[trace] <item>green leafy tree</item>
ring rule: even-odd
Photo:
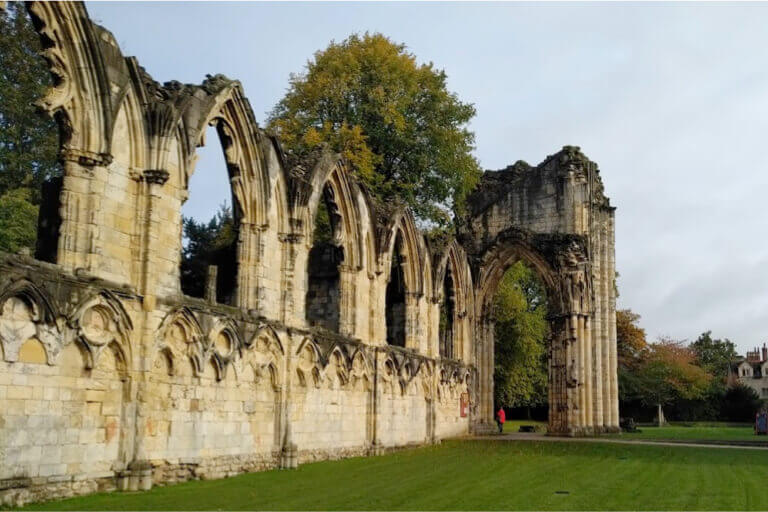
[[[38,207],[30,202],[30,190],[23,188],[6,191],[0,198],[0,251],[15,253],[24,248],[32,249],[35,245],[38,211]]]
[[[236,252],[237,230],[231,209],[227,205],[222,205],[219,210],[208,223],[200,222],[188,217],[183,218],[183,227],[185,243],[182,251],[181,274],[181,284],[182,290],[185,294],[196,297],[204,297],[209,266],[214,265],[218,267],[217,280],[217,297],[219,302],[226,303],[231,302],[237,270],[236,261]]]
[[[547,403],[547,351],[546,342],[549,332],[545,289],[535,273],[522,262],[517,262],[507,270],[500,282],[494,301],[495,329],[495,397],[498,404],[507,407],[532,407]]]
[[[54,121],[38,110],[34,103],[42,98],[51,84],[51,78],[46,63],[38,54],[41,48],[39,37],[33,27],[22,2],[10,2],[5,10],[0,10],[0,250],[14,252],[24,249],[33,251],[37,234],[37,220],[41,198],[41,188],[45,180],[61,174],[57,158],[59,145],[57,127]]]
[[[713,339],[711,336],[711,331],[706,331],[699,336],[690,346],[695,355],[697,363],[715,377],[718,381],[725,382],[729,372],[730,365],[738,356],[736,349],[735,344],[728,339]]]
[[[54,121],[45,115],[35,106],[35,102],[41,99],[51,85],[51,76],[45,61],[38,54],[41,48],[39,37],[33,27],[22,2],[10,2],[5,10],[0,12],[0,195],[10,190],[26,186],[30,191],[29,199],[34,204],[39,204],[41,187],[44,180],[60,174],[60,167],[57,158],[59,146],[57,126]]]
[[[340,43],[332,42],[325,50],[317,52],[301,74],[291,75],[289,90],[271,113],[268,125],[278,134],[287,153],[299,159],[323,144],[340,153],[351,163],[360,178],[379,199],[399,198],[409,205],[420,219],[443,225],[450,224],[450,209],[460,211],[466,196],[476,184],[482,172],[473,154],[474,136],[466,127],[475,114],[474,105],[463,103],[447,89],[445,72],[434,68],[432,64],[418,64],[414,55],[406,51],[406,47],[380,34],[352,35]]]

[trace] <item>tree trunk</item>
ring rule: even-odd
[[[661,403],[660,403],[658,404],[657,405],[657,423],[659,427],[664,426],[666,423],[664,416],[663,409]]]

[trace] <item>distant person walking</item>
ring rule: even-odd
[[[503,431],[503,427],[506,419],[505,416],[505,412],[503,408],[504,407],[500,407],[496,414],[496,420],[500,435]]]

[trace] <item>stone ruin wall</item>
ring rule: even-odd
[[[578,147],[567,146],[535,167],[521,161],[503,170],[486,172],[478,188],[469,199],[469,214],[460,236],[475,272],[476,335],[474,341],[477,352],[476,363],[480,377],[479,417],[492,416],[493,320],[487,313],[500,278],[510,263],[522,258],[536,269],[547,291],[551,332],[549,343],[549,431],[590,434],[617,431],[619,425],[615,310],[616,306],[614,232],[614,209],[605,194],[597,165],[584,156]]]
[[[541,273],[553,303],[550,378],[550,431],[571,436],[615,430],[618,425],[615,386],[615,299],[613,295],[613,211],[603,194],[596,166],[570,147],[528,171],[522,187],[516,175],[487,173],[455,240],[427,240],[407,208],[378,204],[356,181],[339,157],[323,151],[299,161],[283,153],[278,140],[259,128],[240,84],[217,74],[200,84],[156,83],[132,57],[123,57],[111,33],[91,22],[83,4],[31,2],[28,8],[39,31],[56,85],[41,104],[61,124],[64,173],[50,225],[58,226],[37,257],[0,254],[0,503],[13,504],[111,489],[138,489],[197,478],[216,478],[321,459],[370,454],[488,429],[493,417],[493,342],[489,300],[505,267],[523,257]],[[217,304],[215,291],[206,298],[187,297],[180,292],[181,212],[205,128],[214,125],[222,143],[238,219],[236,284],[230,304]],[[338,269],[338,332],[314,327],[307,319],[308,267],[315,213],[324,200],[334,221],[333,241],[344,254]],[[394,260],[400,261],[405,293],[403,348],[387,345],[386,292]],[[441,356],[439,323],[444,281],[449,272],[454,286],[451,358]],[[466,416],[459,409],[462,395],[471,398]]]

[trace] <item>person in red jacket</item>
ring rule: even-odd
[[[505,412],[503,408],[504,407],[500,407],[496,414],[496,420],[500,435],[503,431],[503,426],[505,422]]]

